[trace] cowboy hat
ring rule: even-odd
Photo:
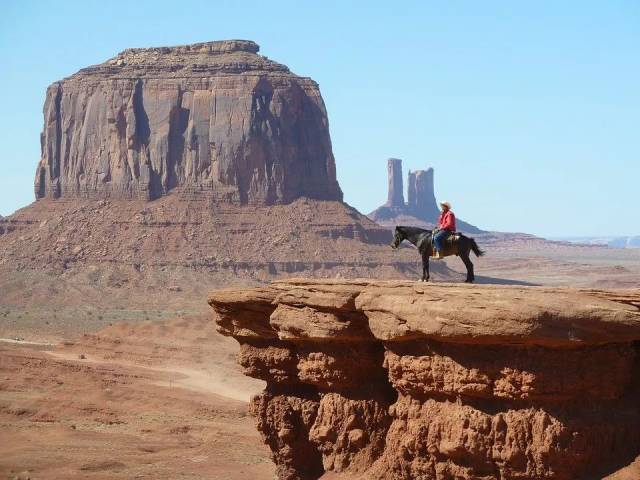
[[[442,201],[444,202],[440,202],[441,207],[442,206],[446,206],[449,209],[451,209],[451,204],[447,201]]]

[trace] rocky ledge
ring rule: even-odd
[[[597,479],[630,463],[640,452],[640,290],[615,291],[499,286],[427,285],[411,282],[379,281],[297,280],[279,281],[260,288],[216,291],[209,298],[220,333],[234,337],[241,345],[238,361],[247,375],[267,381],[266,391],[252,399],[251,408],[264,439],[271,449],[280,479],[317,479],[327,472],[343,472],[349,478],[398,479]]]

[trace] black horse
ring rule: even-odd
[[[433,252],[433,239],[432,230],[427,230],[415,227],[397,226],[394,232],[394,239],[390,246],[394,249],[398,248],[402,241],[406,240],[413,244],[417,247],[422,258],[423,270],[422,281],[428,281],[430,276],[429,271],[429,259]],[[444,241],[442,253],[443,256],[457,255],[461,258],[467,270],[467,277],[465,282],[471,283],[475,280],[474,273],[474,266],[469,257],[471,250],[479,257],[485,254],[478,246],[475,240],[458,233],[456,233]]]

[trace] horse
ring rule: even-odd
[[[430,277],[429,270],[429,259],[433,252],[433,231],[415,227],[399,226],[395,226],[394,238],[391,244],[392,249],[397,249],[404,239],[408,241],[417,247],[422,258],[423,272],[421,281],[428,282]],[[456,233],[445,240],[441,254],[445,256],[455,255],[459,256],[465,265],[467,272],[466,283],[473,283],[475,279],[474,272],[474,266],[470,259],[470,250],[478,257],[484,255],[484,251],[479,248],[476,242],[473,238],[467,237],[459,233]]]

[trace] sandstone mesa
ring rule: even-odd
[[[287,203],[301,196],[325,200],[342,200],[342,193],[337,182],[326,111],[317,83],[309,78],[296,76],[286,67],[258,54],[258,44],[245,40],[228,40],[173,47],[127,49],[104,63],[86,68],[48,87],[44,109],[45,123],[41,139],[42,153],[35,177],[35,198],[54,198],[65,197],[154,199],[173,191],[195,194],[207,194],[219,202],[235,204],[268,204]]]

